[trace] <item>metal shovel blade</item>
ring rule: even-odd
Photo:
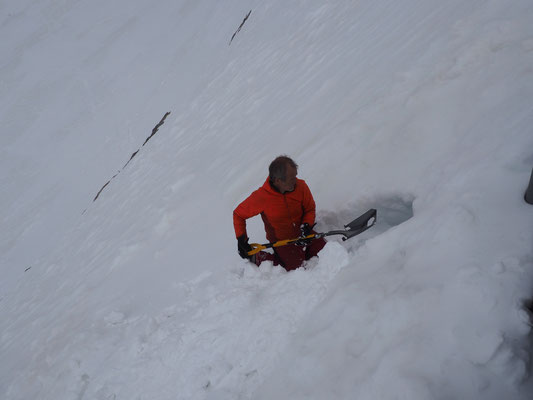
[[[366,212],[345,226],[346,230],[343,234],[344,236],[343,240],[346,240],[361,233],[365,231],[374,225],[376,221],[377,215],[377,209],[371,209]]]

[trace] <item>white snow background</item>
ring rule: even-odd
[[[533,297],[533,207],[522,200],[533,165],[533,2],[529,0],[280,1],[134,0],[10,0],[0,2],[0,399],[18,399],[532,399],[531,316],[526,307]],[[280,153],[292,156],[300,166],[298,175],[309,183],[318,207],[318,230],[337,229],[371,207],[378,210],[378,225],[345,243],[333,237],[319,257],[290,273],[266,262],[259,269],[238,257],[231,213],[237,204],[264,182],[269,162]],[[126,168],[122,168],[168,110],[172,114]],[[249,222],[251,241],[265,241],[259,217]],[[229,46],[230,38],[251,9],[251,15]],[[120,170],[94,203],[96,192]]]

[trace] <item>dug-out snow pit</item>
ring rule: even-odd
[[[369,209],[374,208],[377,210],[377,220],[374,226],[361,234],[350,239],[347,243],[350,250],[354,250],[361,246],[367,239],[374,237],[384,232],[393,227],[401,224],[409,219],[413,216],[413,204],[414,196],[408,195],[392,194],[394,195],[381,196],[355,203],[340,211],[334,212],[329,211],[319,212],[317,218],[318,223],[315,229],[319,232],[340,229]],[[327,240],[341,240],[341,237],[331,236]]]

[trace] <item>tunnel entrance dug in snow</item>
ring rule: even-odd
[[[369,209],[374,208],[377,210],[377,220],[375,225],[363,233],[355,237],[350,239],[346,242],[348,249],[352,250],[356,249],[368,239],[384,232],[393,227],[401,224],[409,219],[414,215],[413,210],[413,204],[414,196],[395,194],[394,195],[380,196],[373,199],[366,199],[338,212],[325,212],[319,213],[318,218],[317,231],[327,231],[341,228],[365,212]],[[340,237],[328,237],[328,240],[340,240]]]
[[[413,210],[413,197],[397,196],[391,196],[389,197],[384,197],[376,200],[376,204],[374,208],[378,209],[378,223],[375,225],[383,227],[383,232],[394,226],[396,226],[408,220],[414,215]]]

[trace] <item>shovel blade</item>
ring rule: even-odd
[[[377,209],[371,209],[366,212],[345,226],[346,229],[343,240],[346,240],[361,233],[365,231],[374,225],[376,221],[377,213]]]

